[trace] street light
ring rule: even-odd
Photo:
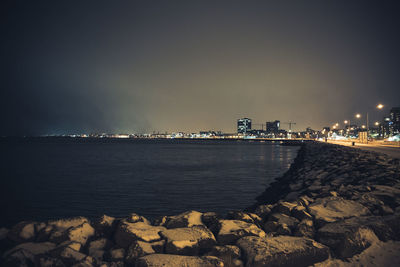
[[[375,122],[375,125],[378,126],[379,126],[380,123],[379,122]]]
[[[379,103],[376,107],[379,109],[381,109],[385,106],[384,105]]]
[[[360,115],[359,113],[354,116],[357,118],[361,118],[361,113]]]

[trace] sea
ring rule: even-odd
[[[242,209],[254,204],[256,196],[262,193],[270,183],[287,171],[297,154],[298,146],[283,146],[278,142],[267,142],[227,140],[181,140],[177,139],[159,140],[136,139],[66,138],[42,138],[0,138],[0,215],[0,227],[4,226],[8,227],[20,221],[32,220],[39,221],[76,216],[84,216],[93,219],[104,214],[116,217],[123,217],[135,212],[150,219],[165,215],[175,215],[188,210],[213,211],[223,215],[229,211]]]

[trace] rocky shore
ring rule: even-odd
[[[308,143],[303,145],[290,169],[257,198],[257,204],[243,211],[233,211],[222,217],[212,212],[189,211],[175,216],[165,216],[151,222],[139,214],[131,214],[125,218],[114,218],[105,215],[95,220],[80,217],[42,222],[21,222],[9,229],[0,228],[1,265],[8,266],[135,266],[139,267],[222,266],[358,266],[400,266],[400,161],[384,155],[340,146],[321,143]]]

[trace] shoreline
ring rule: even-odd
[[[190,211],[174,216],[164,216],[152,222],[135,213],[125,218],[113,218],[105,215],[93,221],[80,217],[43,222],[21,222],[9,229],[0,228],[0,247],[3,263],[9,266],[33,265],[38,266],[139,266],[230,266],[307,266],[311,265],[320,266],[395,265],[400,263],[397,256],[400,252],[400,161],[378,153],[358,150],[350,147],[315,142],[303,145],[288,171],[273,181],[257,199],[257,203],[242,211],[233,211],[223,218],[213,212]]]

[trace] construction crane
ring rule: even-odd
[[[289,126],[289,132],[293,131],[292,130],[292,125],[296,125],[296,123],[294,122],[289,122],[291,121],[287,122],[283,122],[283,124],[288,124]]]

